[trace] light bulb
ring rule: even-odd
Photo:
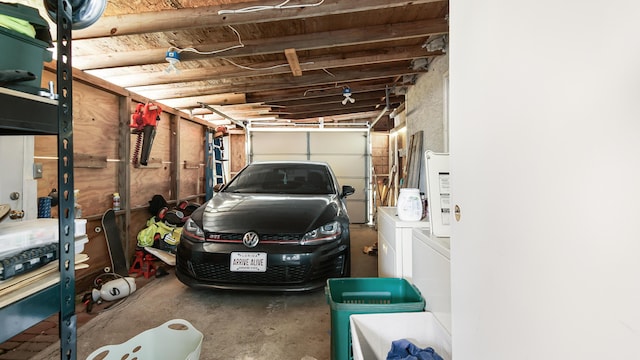
[[[355,104],[355,99],[351,97],[351,92],[350,88],[346,87],[347,88],[344,88],[342,93],[344,97],[344,98],[342,101],[342,105],[346,105],[348,101],[349,102],[353,104],[354,102]]]

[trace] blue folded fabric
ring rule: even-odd
[[[429,347],[421,349],[406,339],[392,341],[391,349],[387,356],[387,360],[444,360],[441,356],[435,352],[433,348]]]

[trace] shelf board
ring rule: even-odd
[[[0,135],[54,135],[58,133],[57,110],[58,101],[43,97],[6,88],[0,87],[0,121]]]

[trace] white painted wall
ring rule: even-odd
[[[24,220],[33,219],[37,219],[37,183],[33,176],[34,136],[2,136],[0,139],[0,167],[4,173],[0,177],[0,204],[5,204],[10,206],[12,210],[23,210],[25,215]],[[10,219],[8,214],[0,223],[0,227],[4,224],[13,223],[22,220],[16,219]],[[13,200],[10,195],[15,192],[19,195],[17,199]]]
[[[456,360],[481,359],[515,360],[536,359],[640,359],[640,159],[640,2],[623,0],[601,1],[554,0],[524,1],[502,0],[452,0],[450,16],[450,89],[451,159],[453,202],[462,208],[461,221],[453,224],[451,243],[452,281],[452,327],[453,355]]]

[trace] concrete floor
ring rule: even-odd
[[[169,276],[154,279],[137,291],[116,307],[101,313],[79,328],[77,334],[77,359],[86,359],[89,354],[103,345],[123,343],[145,330],[156,327],[171,319],[185,319],[204,335],[200,360],[325,360],[330,359],[331,343],[331,309],[322,290],[299,294],[277,294],[198,290],[191,289],[179,282],[171,269]],[[377,257],[363,254],[363,248],[377,242],[377,233],[374,228],[363,225],[351,225],[352,253],[352,277],[377,277]],[[40,352],[34,359],[46,360],[60,358],[59,342]],[[171,338],[157,338],[157,343],[171,341]],[[160,357],[153,360],[164,360]]]

